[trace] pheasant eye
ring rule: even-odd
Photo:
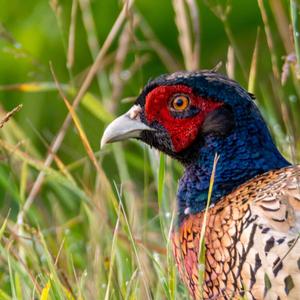
[[[171,102],[171,109],[175,110],[176,111],[181,111],[185,110],[188,106],[190,101],[188,97],[184,95],[178,95],[180,96],[176,96]]]

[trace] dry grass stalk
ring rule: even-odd
[[[4,124],[8,122],[11,117],[23,107],[23,105],[21,104],[19,105],[5,115],[2,119],[1,121],[0,119],[0,128],[3,128]]]
[[[92,13],[90,0],[79,0],[79,2],[82,14],[82,19],[87,35],[87,39],[88,45],[92,55],[93,59],[95,59],[99,50],[99,45],[97,35],[96,26],[92,17]]]
[[[265,32],[270,53],[271,58],[272,66],[273,73],[276,80],[279,80],[280,78],[276,53],[275,48],[275,47],[272,36],[268,18],[263,1],[262,0],[258,0],[258,4],[260,9],[261,14],[264,25]]]
[[[196,52],[194,49],[193,44],[193,33],[198,33],[199,21],[198,23],[197,13],[193,11],[193,24],[194,24],[193,28],[198,31],[192,33],[190,27],[189,22],[190,24],[189,18],[185,6],[185,0],[173,0],[173,5],[175,12],[175,20],[178,30],[179,34],[178,38],[180,47],[182,52],[185,64],[185,68],[188,70],[197,70],[199,67],[199,53],[195,53],[199,50],[199,37],[196,38]],[[195,4],[192,0],[187,3],[189,4],[190,12],[197,9]]]
[[[259,48],[259,43],[260,31],[258,27],[257,34],[257,35],[254,49],[252,57],[250,69],[249,73],[248,86],[248,91],[254,94],[257,71],[258,52]]]
[[[272,11],[274,15],[274,20],[276,23],[278,31],[283,42],[284,47],[287,54],[291,53],[293,50],[293,43],[290,35],[288,34],[290,31],[289,21],[285,13],[284,7],[283,6],[283,2],[276,0],[272,0],[269,2]]]
[[[200,30],[199,13],[196,1],[194,0],[186,0],[189,10],[189,14],[190,14],[193,32],[194,45],[193,48],[193,60],[195,65],[199,68],[200,68]]]
[[[235,57],[234,48],[231,46],[229,46],[228,49],[227,54],[226,71],[229,78],[234,79],[235,63]]]
[[[117,19],[114,24],[97,56],[95,61],[90,69],[73,102],[72,107],[75,110],[78,106],[81,99],[84,95],[91,83],[94,77],[101,66],[102,65],[102,61],[115,38],[117,34],[122,26],[126,18],[127,14],[127,9],[131,7],[133,1],[128,0],[128,6],[125,4]],[[48,155],[45,160],[44,165],[45,168],[49,167],[52,163],[55,154],[59,149],[64,138],[67,130],[71,122],[72,118],[70,112],[66,118],[62,126],[52,144]],[[44,180],[45,175],[44,171],[41,171],[36,179],[23,207],[18,216],[18,223],[19,225],[23,223],[23,218],[24,214],[30,207],[39,191],[42,184]]]
[[[71,70],[74,64],[75,50],[75,44],[76,24],[76,18],[77,14],[78,6],[77,0],[73,0],[72,5],[71,16],[71,20],[69,32],[68,46],[67,55],[67,68]]]
[[[115,113],[116,109],[117,105],[118,105],[117,100],[120,96],[122,93],[124,85],[122,80],[121,77],[122,69],[123,71],[124,62],[128,54],[129,48],[129,44],[131,40],[131,36],[133,28],[130,25],[130,23],[127,23],[124,27],[120,36],[118,44],[118,47],[115,58],[115,62],[112,74],[111,73],[112,87],[112,101],[110,101],[110,111]]]

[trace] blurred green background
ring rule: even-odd
[[[191,0],[157,1],[137,0],[125,10],[125,16],[117,27],[117,32],[109,42],[109,47],[100,60],[100,66],[76,109],[76,115],[95,155],[95,162],[85,146],[86,141],[71,122],[51,166],[43,168],[49,149],[69,112],[55,84],[55,77],[67,99],[71,104],[82,86],[125,4],[120,0],[68,0],[32,1],[0,0],[0,118],[19,104],[24,105],[0,130],[0,207],[1,211],[0,284],[0,299],[170,299],[187,297],[183,287],[176,283],[176,273],[169,249],[168,235],[174,214],[177,181],[182,170],[180,165],[136,142],[128,142],[99,150],[99,142],[104,128],[113,117],[127,110],[148,80],[160,74],[183,69],[212,69],[221,61],[220,72],[227,74],[256,95],[257,101],[280,149],[288,159],[298,163],[300,158],[299,85],[299,5],[297,1],[234,0],[230,1]],[[38,174],[43,171],[46,175],[27,211],[23,212]]]

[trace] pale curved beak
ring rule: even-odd
[[[134,105],[128,112],[124,114],[112,121],[105,130],[101,139],[100,148],[102,148],[105,144],[114,142],[124,140],[131,138],[139,138],[142,131],[147,130],[153,131],[156,130],[152,128],[143,123],[140,118],[141,107],[138,105]]]

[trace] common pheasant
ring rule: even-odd
[[[136,138],[180,161],[185,168],[184,174],[180,181],[177,195],[178,209],[178,226],[174,228],[172,237],[174,253],[180,276],[189,289],[191,296],[195,299],[242,299],[300,299],[300,244],[299,240],[300,224],[300,166],[293,166],[283,158],[275,146],[268,129],[254,101],[254,97],[234,81],[213,71],[201,71],[199,72],[178,72],[160,76],[147,84],[130,110],[112,122],[105,131],[101,143],[104,144],[130,138]],[[199,285],[199,242],[204,220],[206,220],[204,237],[205,253],[205,269],[203,282]],[[210,205],[205,215],[209,186],[216,153],[220,156],[216,166]]]

